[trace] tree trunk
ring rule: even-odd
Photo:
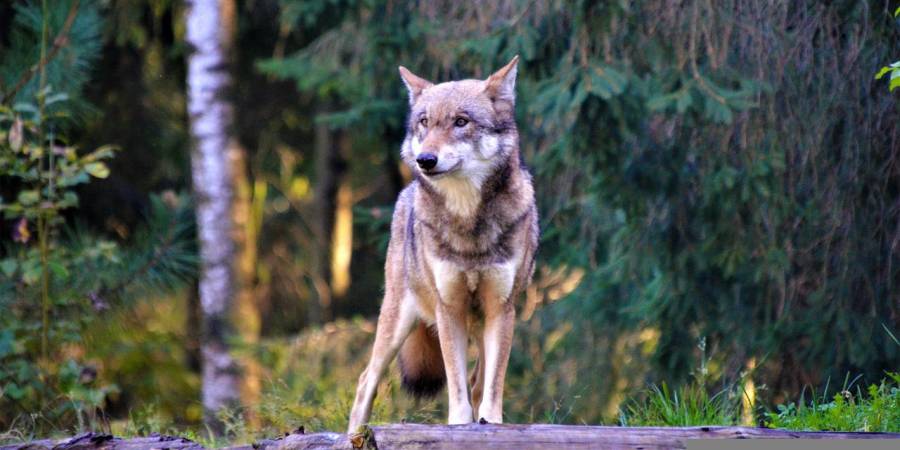
[[[232,135],[229,141],[228,157],[230,162],[232,182],[234,193],[232,205],[233,223],[233,240],[235,244],[235,304],[232,309],[231,318],[243,345],[252,346],[258,344],[261,330],[261,316],[257,291],[258,243],[259,232],[262,224],[262,211],[266,197],[266,183],[254,182],[250,179],[248,152],[236,136]],[[241,375],[240,396],[244,418],[250,428],[258,428],[260,424],[254,406],[258,405],[261,393],[261,380],[262,368],[252,352],[238,360]],[[227,53],[236,64],[241,64],[238,53],[234,50],[237,37],[237,6],[235,0],[219,0],[223,12],[221,20],[223,31],[223,42]]]
[[[312,230],[315,236],[310,260],[311,268],[310,274],[316,295],[315,301],[310,301],[307,308],[307,320],[309,324],[319,324],[325,322],[326,310],[330,304],[331,296],[329,282],[330,276],[329,251],[330,233],[334,208],[333,197],[335,189],[332,177],[331,142],[331,134],[326,125],[317,122],[315,126],[314,146],[315,164],[315,183],[314,187],[315,203],[315,216],[312,222]]]
[[[309,306],[309,323],[323,323],[333,319],[334,285],[334,236],[339,208],[339,200],[338,196],[346,164],[338,145],[341,141],[340,133],[329,130],[327,124],[317,123],[315,129],[315,203],[316,215],[313,226],[316,240],[311,260],[312,266],[311,272],[318,302]]]
[[[243,345],[254,346],[258,344],[262,325],[257,296],[258,238],[262,219],[261,215],[262,205],[265,201],[266,191],[264,183],[251,183],[248,174],[246,150],[235,139],[230,146],[229,157],[231,163],[233,184],[235,191],[233,206],[234,234],[233,238],[236,246],[235,269],[236,288],[235,303],[231,318]],[[241,403],[244,407],[244,418],[252,429],[259,426],[259,421],[253,407],[258,404],[261,393],[261,380],[262,369],[252,352],[240,358],[241,378],[240,395]]]
[[[229,332],[228,315],[234,298],[232,259],[234,255],[231,204],[233,193],[228,151],[232,121],[232,109],[227,97],[230,82],[227,38],[229,34],[223,18],[229,14],[227,2],[216,0],[193,0],[188,2],[186,14],[186,34],[191,50],[188,60],[188,112],[192,139],[191,158],[201,262],[199,289],[203,326],[201,350],[203,368],[202,401],[206,423],[215,431],[223,431],[216,415],[225,408],[236,405],[238,398],[238,376],[235,363],[229,352],[226,339]]]
[[[331,238],[331,277],[332,309],[339,304],[348,291],[351,283],[350,270],[353,242],[353,208],[354,200],[350,177],[346,169],[346,163],[349,159],[351,148],[351,139],[347,133],[341,132],[337,139],[340,162],[340,172],[337,177],[338,185],[334,204],[335,208]]]

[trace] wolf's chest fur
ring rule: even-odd
[[[508,164],[504,164],[482,182],[480,188],[474,194],[468,191],[472,187],[449,185],[438,186],[432,182],[417,179],[414,210],[415,220],[422,232],[421,238],[436,257],[449,261],[466,270],[503,263],[513,257],[515,251],[514,236],[525,223],[534,206],[521,200],[527,197],[522,177],[525,172]],[[460,214],[458,203],[467,204],[466,214]],[[449,189],[460,189],[456,193]]]

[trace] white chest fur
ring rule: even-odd
[[[518,269],[521,267],[521,252],[517,252],[510,259],[502,263],[487,265],[467,270],[452,261],[448,261],[430,253],[426,253],[440,301],[447,302],[462,301],[468,298],[477,291],[486,293],[504,302],[508,300],[512,290]]]
[[[476,213],[481,201],[481,185],[474,180],[465,177],[452,175],[434,181],[433,183],[444,198],[445,205],[449,212],[461,217],[470,217]]]

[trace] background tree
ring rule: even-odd
[[[202,311],[203,334],[201,344],[203,375],[202,401],[207,423],[221,431],[221,425],[217,416],[223,410],[238,404],[239,386],[237,367],[227,341],[230,331],[229,315],[234,302],[235,290],[233,261],[234,245],[232,230],[232,202],[234,191],[229,154],[230,135],[233,118],[232,106],[227,98],[231,80],[228,70],[229,64],[230,31],[227,26],[233,22],[234,3],[215,0],[195,0],[190,3],[185,14],[187,43],[193,48],[188,58],[188,110],[193,141],[191,157],[193,187],[196,205],[201,264],[201,275],[199,281],[199,295]]]

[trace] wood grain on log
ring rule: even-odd
[[[685,449],[689,439],[896,439],[900,448],[900,433],[806,432],[743,427],[622,427],[562,425],[497,425],[491,424],[443,425],[396,424],[372,427],[371,440],[363,446],[383,450],[472,450],[487,448],[492,450],[569,449]],[[85,433],[74,437],[57,441],[43,440],[13,445],[0,446],[0,450],[204,450],[201,445],[184,438],[165,436],[157,436],[123,439],[100,433]],[[329,432],[307,434],[299,433],[290,434],[282,438],[261,440],[252,446],[231,447],[222,450],[291,450],[348,449],[353,447],[345,434]]]
[[[888,435],[876,433],[846,433],[796,432],[757,428],[733,427],[695,427],[685,428],[663,427],[620,427],[557,425],[473,425],[456,426],[392,425],[374,428],[375,441],[379,444],[379,448],[404,449],[472,449],[487,445],[493,450],[562,448],[570,449],[623,448],[664,449],[685,447],[688,439],[741,439],[756,438],[779,439],[813,438],[822,439],[891,438],[900,439],[900,434]],[[382,442],[391,447],[382,446]]]
[[[188,439],[179,437],[155,435],[151,436],[126,439],[118,438],[108,434],[90,432],[59,440],[41,440],[20,444],[0,446],[0,450],[139,450],[160,449],[183,450],[204,450],[201,445]]]

